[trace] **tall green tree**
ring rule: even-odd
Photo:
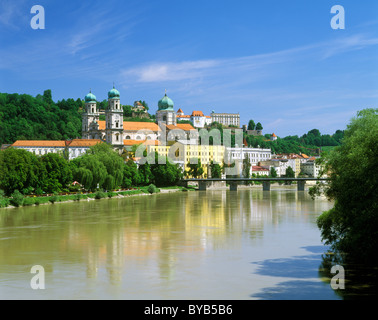
[[[222,174],[222,169],[221,165],[212,161],[210,163],[211,178],[215,178],[217,179],[221,178]]]
[[[256,124],[256,130],[263,130],[262,124],[259,122]]]
[[[357,116],[353,118],[345,131],[342,145],[333,149],[328,155],[324,155],[318,162],[324,166],[324,172],[329,173],[330,182],[326,185],[318,185],[312,188],[310,192],[313,197],[324,192],[328,199],[335,201],[332,209],[323,213],[318,219],[318,225],[321,231],[322,239],[337,252],[347,253],[349,258],[355,259],[360,262],[373,263],[378,263],[378,198],[377,190],[378,172],[376,168],[378,156],[378,109],[365,109],[358,112]]]
[[[42,164],[45,170],[44,171],[45,174],[43,178],[40,174],[40,179],[42,184],[42,188],[45,192],[49,193],[60,192],[62,188],[65,188],[68,184],[72,182],[73,177],[71,167],[66,159],[62,155],[51,153],[39,157],[39,160]]]
[[[245,178],[250,178],[251,164],[248,154],[245,154],[245,156],[243,160],[242,169],[242,176]]]
[[[43,174],[44,169],[37,157],[32,153],[21,149],[9,148],[0,153],[0,189],[4,191],[9,197],[15,190],[19,190],[25,194],[30,193],[35,188],[39,187],[43,181],[40,177],[43,177],[44,173]]]
[[[198,157],[198,159],[191,159],[188,164],[189,169],[188,171],[188,175],[194,178],[198,178],[202,176],[204,174],[204,170],[201,163],[201,161]]]
[[[248,126],[248,130],[255,130],[256,125],[254,121],[255,120],[249,120]]]
[[[277,177],[277,172],[273,166],[271,166],[270,171],[270,177],[275,178]]]

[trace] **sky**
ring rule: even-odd
[[[167,0],[111,0],[107,1],[39,0],[0,0],[0,92],[36,95],[51,88],[54,101],[71,98],[83,98],[91,90],[100,102],[107,98],[107,93],[114,85],[121,92],[121,104],[132,104],[137,100],[145,100],[154,114],[157,109],[157,103],[166,93],[174,102],[176,112],[180,107],[186,115],[200,109],[206,115],[215,112],[240,113],[242,126],[251,119],[262,124],[264,133],[274,133],[279,136],[302,135],[315,127],[323,134],[331,134],[339,129],[344,130],[357,111],[366,108],[378,108],[378,1],[374,0],[285,0],[256,1],[252,0],[203,0],[199,1]],[[345,29],[333,29],[330,22],[338,13],[330,13],[333,5],[342,5],[345,13]],[[35,4],[44,8],[44,29],[32,29],[31,20],[39,13],[30,10]]]

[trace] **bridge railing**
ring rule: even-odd
[[[182,182],[187,185],[188,182],[198,182],[199,190],[205,191],[209,183],[214,182],[219,182],[224,181],[229,183],[231,191],[237,191],[237,187],[240,182],[245,182],[254,181],[263,182],[263,191],[270,191],[270,186],[271,182],[297,182],[297,191],[304,191],[305,187],[306,181],[328,181],[330,178],[217,178],[201,179],[197,179],[191,178],[193,179],[183,179]]]

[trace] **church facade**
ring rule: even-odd
[[[108,104],[105,113],[105,121],[100,119],[100,114],[97,108],[96,97],[91,91],[85,97],[85,106],[82,115],[82,139],[99,139],[111,145],[116,149],[120,149],[129,144],[127,140],[133,140],[142,142],[149,140],[159,140],[163,131],[166,135],[172,130],[177,129],[184,130],[188,135],[190,130],[196,130],[191,126],[177,124],[173,101],[166,95],[158,101],[158,109],[156,113],[156,123],[150,122],[141,122],[123,121],[123,109],[121,104],[119,91],[113,87],[108,93]]]

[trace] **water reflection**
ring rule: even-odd
[[[114,289],[103,290],[109,286],[118,287],[121,298],[146,297],[151,292],[155,292],[155,298],[185,297],[190,294],[197,298],[202,282],[222,284],[219,279],[233,278],[233,282],[209,293],[212,298],[230,291],[235,299],[268,298],[272,294],[269,288],[251,294],[249,287],[242,288],[250,275],[251,256],[258,262],[263,257],[262,267],[255,275],[274,277],[305,278],[310,274],[312,278],[317,277],[314,266],[318,267],[318,256],[310,255],[279,259],[282,252],[281,244],[286,241],[289,255],[312,239],[304,239],[308,234],[314,237],[317,244],[318,233],[315,223],[317,216],[332,205],[325,200],[312,201],[307,194],[289,190],[273,190],[269,193],[254,189],[235,192],[223,191],[190,192],[71,203],[2,210],[0,214],[0,282],[8,288],[18,287],[20,282],[29,279],[31,265],[44,265],[52,293],[68,283],[85,297],[114,298]],[[290,281],[277,287],[282,293],[279,298],[291,296],[279,287],[292,291],[297,282]],[[18,295],[22,289],[8,291]],[[194,281],[199,288],[190,287]],[[265,259],[267,255],[279,258]]]

